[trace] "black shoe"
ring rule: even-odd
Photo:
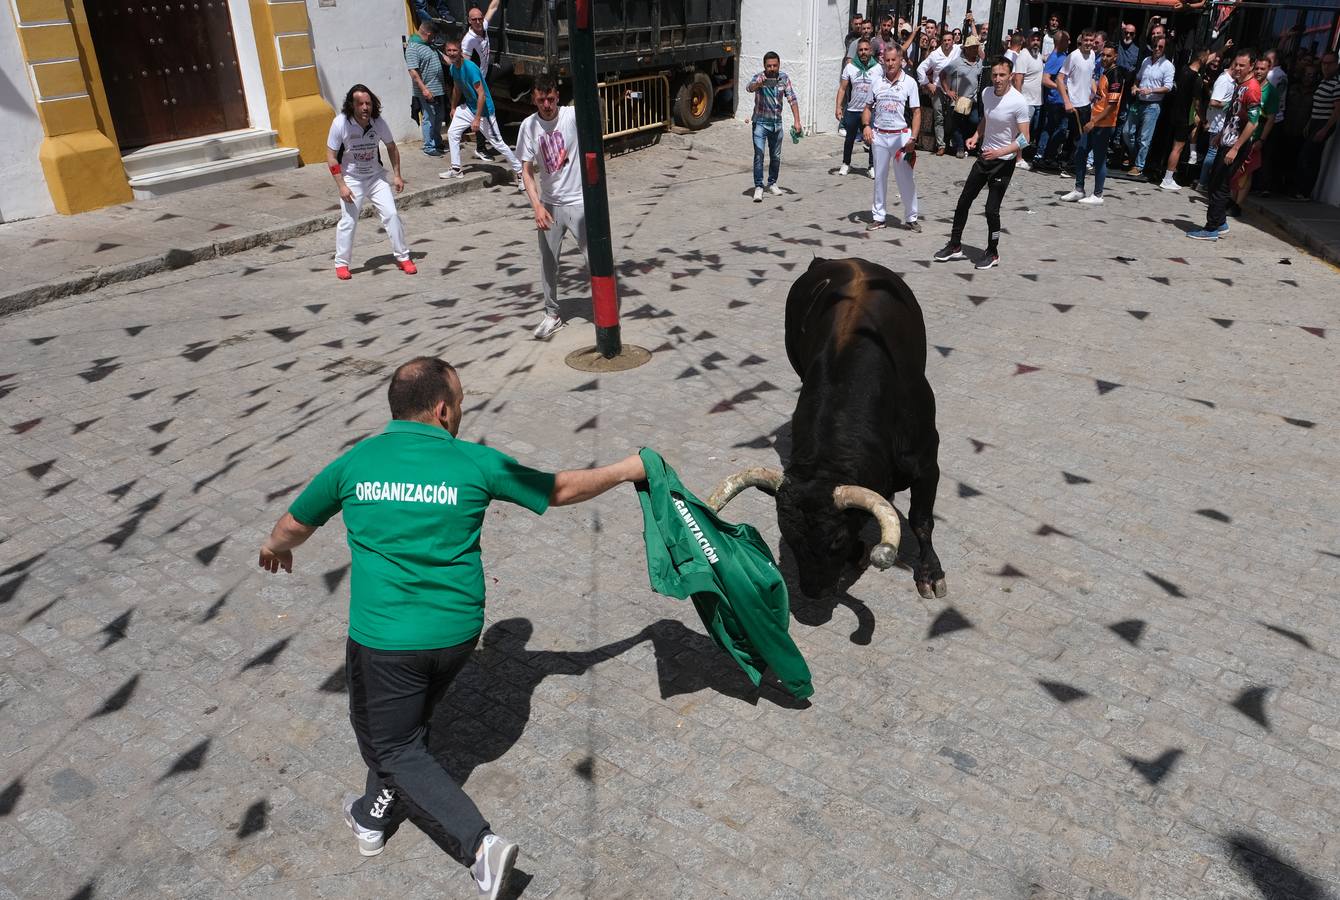
[[[1226,215],[1234,217],[1241,217],[1242,213],[1241,207],[1235,201],[1229,201],[1226,207]]]
[[[975,263],[975,268],[979,270],[984,270],[996,267],[999,263],[999,256],[997,252],[993,251],[988,251]]]
[[[961,248],[961,245],[954,243],[950,243],[934,254],[933,260],[937,262],[944,262],[956,260],[965,259],[966,257]]]

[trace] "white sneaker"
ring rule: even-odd
[[[535,339],[540,340],[544,340],[549,338],[558,330],[562,328],[565,324],[561,318],[547,313],[541,322],[533,332]]]
[[[1083,192],[1077,190],[1073,190],[1060,198],[1061,202],[1076,202],[1081,200],[1084,196]]]
[[[1025,160],[1019,158],[1016,164],[1016,168],[1025,171],[1029,171],[1030,167],[1029,163]]]
[[[345,821],[356,837],[360,854],[365,857],[377,856],[384,850],[384,831],[362,828],[352,816],[352,805],[362,797],[357,794],[347,794],[344,799],[343,807]]]
[[[516,860],[519,847],[491,833],[484,836],[481,847],[482,852],[471,867],[471,872],[476,882],[479,896],[488,900],[496,900],[502,893]]]
[[[1103,204],[1104,201],[1101,195],[1091,194],[1077,201],[1080,204],[1093,206]]]
[[[762,202],[763,196],[763,188],[759,187],[755,187],[753,194],[753,202]]]
[[[462,167],[452,167],[446,171],[439,173],[438,177],[441,179],[460,179],[464,177],[464,173]]]
[[[847,133],[846,127],[840,126],[837,133],[839,137],[845,137]]]
[[[1171,176],[1165,176],[1165,177],[1158,187],[1162,190],[1173,192],[1180,191],[1181,187]]]
[[[850,170],[849,165],[844,163],[839,167],[838,173],[840,176],[844,176],[848,175]]]
[[[524,179],[521,173],[515,173],[515,186],[517,191],[523,193],[526,191]]]
[[[866,173],[868,177],[872,180],[876,180],[876,174],[874,166],[871,165],[867,167]]]
[[[1188,165],[1192,166],[1196,165],[1199,159],[1197,151],[1195,149],[1191,149],[1189,156]]]
[[[783,192],[781,188],[775,183],[767,188],[768,193],[777,196],[782,196]]]

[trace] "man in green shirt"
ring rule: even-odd
[[[517,855],[517,846],[494,835],[478,809],[427,748],[428,730],[437,704],[471,654],[482,630],[485,586],[480,554],[480,534],[487,505],[495,499],[515,503],[540,515],[551,505],[567,505],[590,499],[622,483],[644,480],[644,466],[636,454],[610,466],[549,474],[528,468],[497,450],[458,439],[463,391],[455,369],[440,359],[419,356],[398,368],[387,391],[393,419],[382,433],[362,441],[322,470],[280,519],[260,549],[259,566],[269,572],[292,572],[292,552],[336,513],[343,513],[352,560],[346,668],[352,725],[368,770],[365,794],[345,797],[345,817],[365,857],[381,853],[392,806],[403,799],[421,826],[473,874],[482,897],[497,898]]]

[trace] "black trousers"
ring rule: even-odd
[[[1211,231],[1217,230],[1225,223],[1228,204],[1231,199],[1231,181],[1233,176],[1246,162],[1252,148],[1248,145],[1242,148],[1235,158],[1232,165],[1228,164],[1226,158],[1229,147],[1220,146],[1212,167],[1207,187],[1208,192],[1206,230]]]
[[[364,796],[353,805],[353,817],[360,826],[379,831],[405,816],[392,817],[393,807],[403,803],[418,824],[462,865],[472,866],[479,843],[490,830],[480,811],[428,749],[429,728],[436,706],[475,648],[477,638],[453,647],[429,650],[385,651],[368,648],[350,638],[347,642],[346,663],[351,719],[361,754],[369,769]]]
[[[1016,159],[983,161],[979,156],[972,167],[959,198],[955,211],[950,242],[959,246],[971,206],[983,188],[987,187],[988,195],[985,210],[989,233],[987,251],[993,252],[997,251],[1000,232],[1000,205],[1014,173]]]

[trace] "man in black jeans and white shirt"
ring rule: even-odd
[[[998,58],[992,61],[990,72],[992,87],[983,97],[983,115],[976,133],[966,140],[968,150],[980,146],[980,152],[970,171],[956,207],[950,241],[932,257],[937,263],[966,258],[961,246],[961,239],[971,205],[984,186],[989,190],[985,212],[989,232],[986,253],[974,266],[978,269],[989,269],[999,264],[1000,205],[1013,174],[1018,153],[1028,145],[1031,111],[1022,94],[1011,86],[1012,70],[1009,60]]]

